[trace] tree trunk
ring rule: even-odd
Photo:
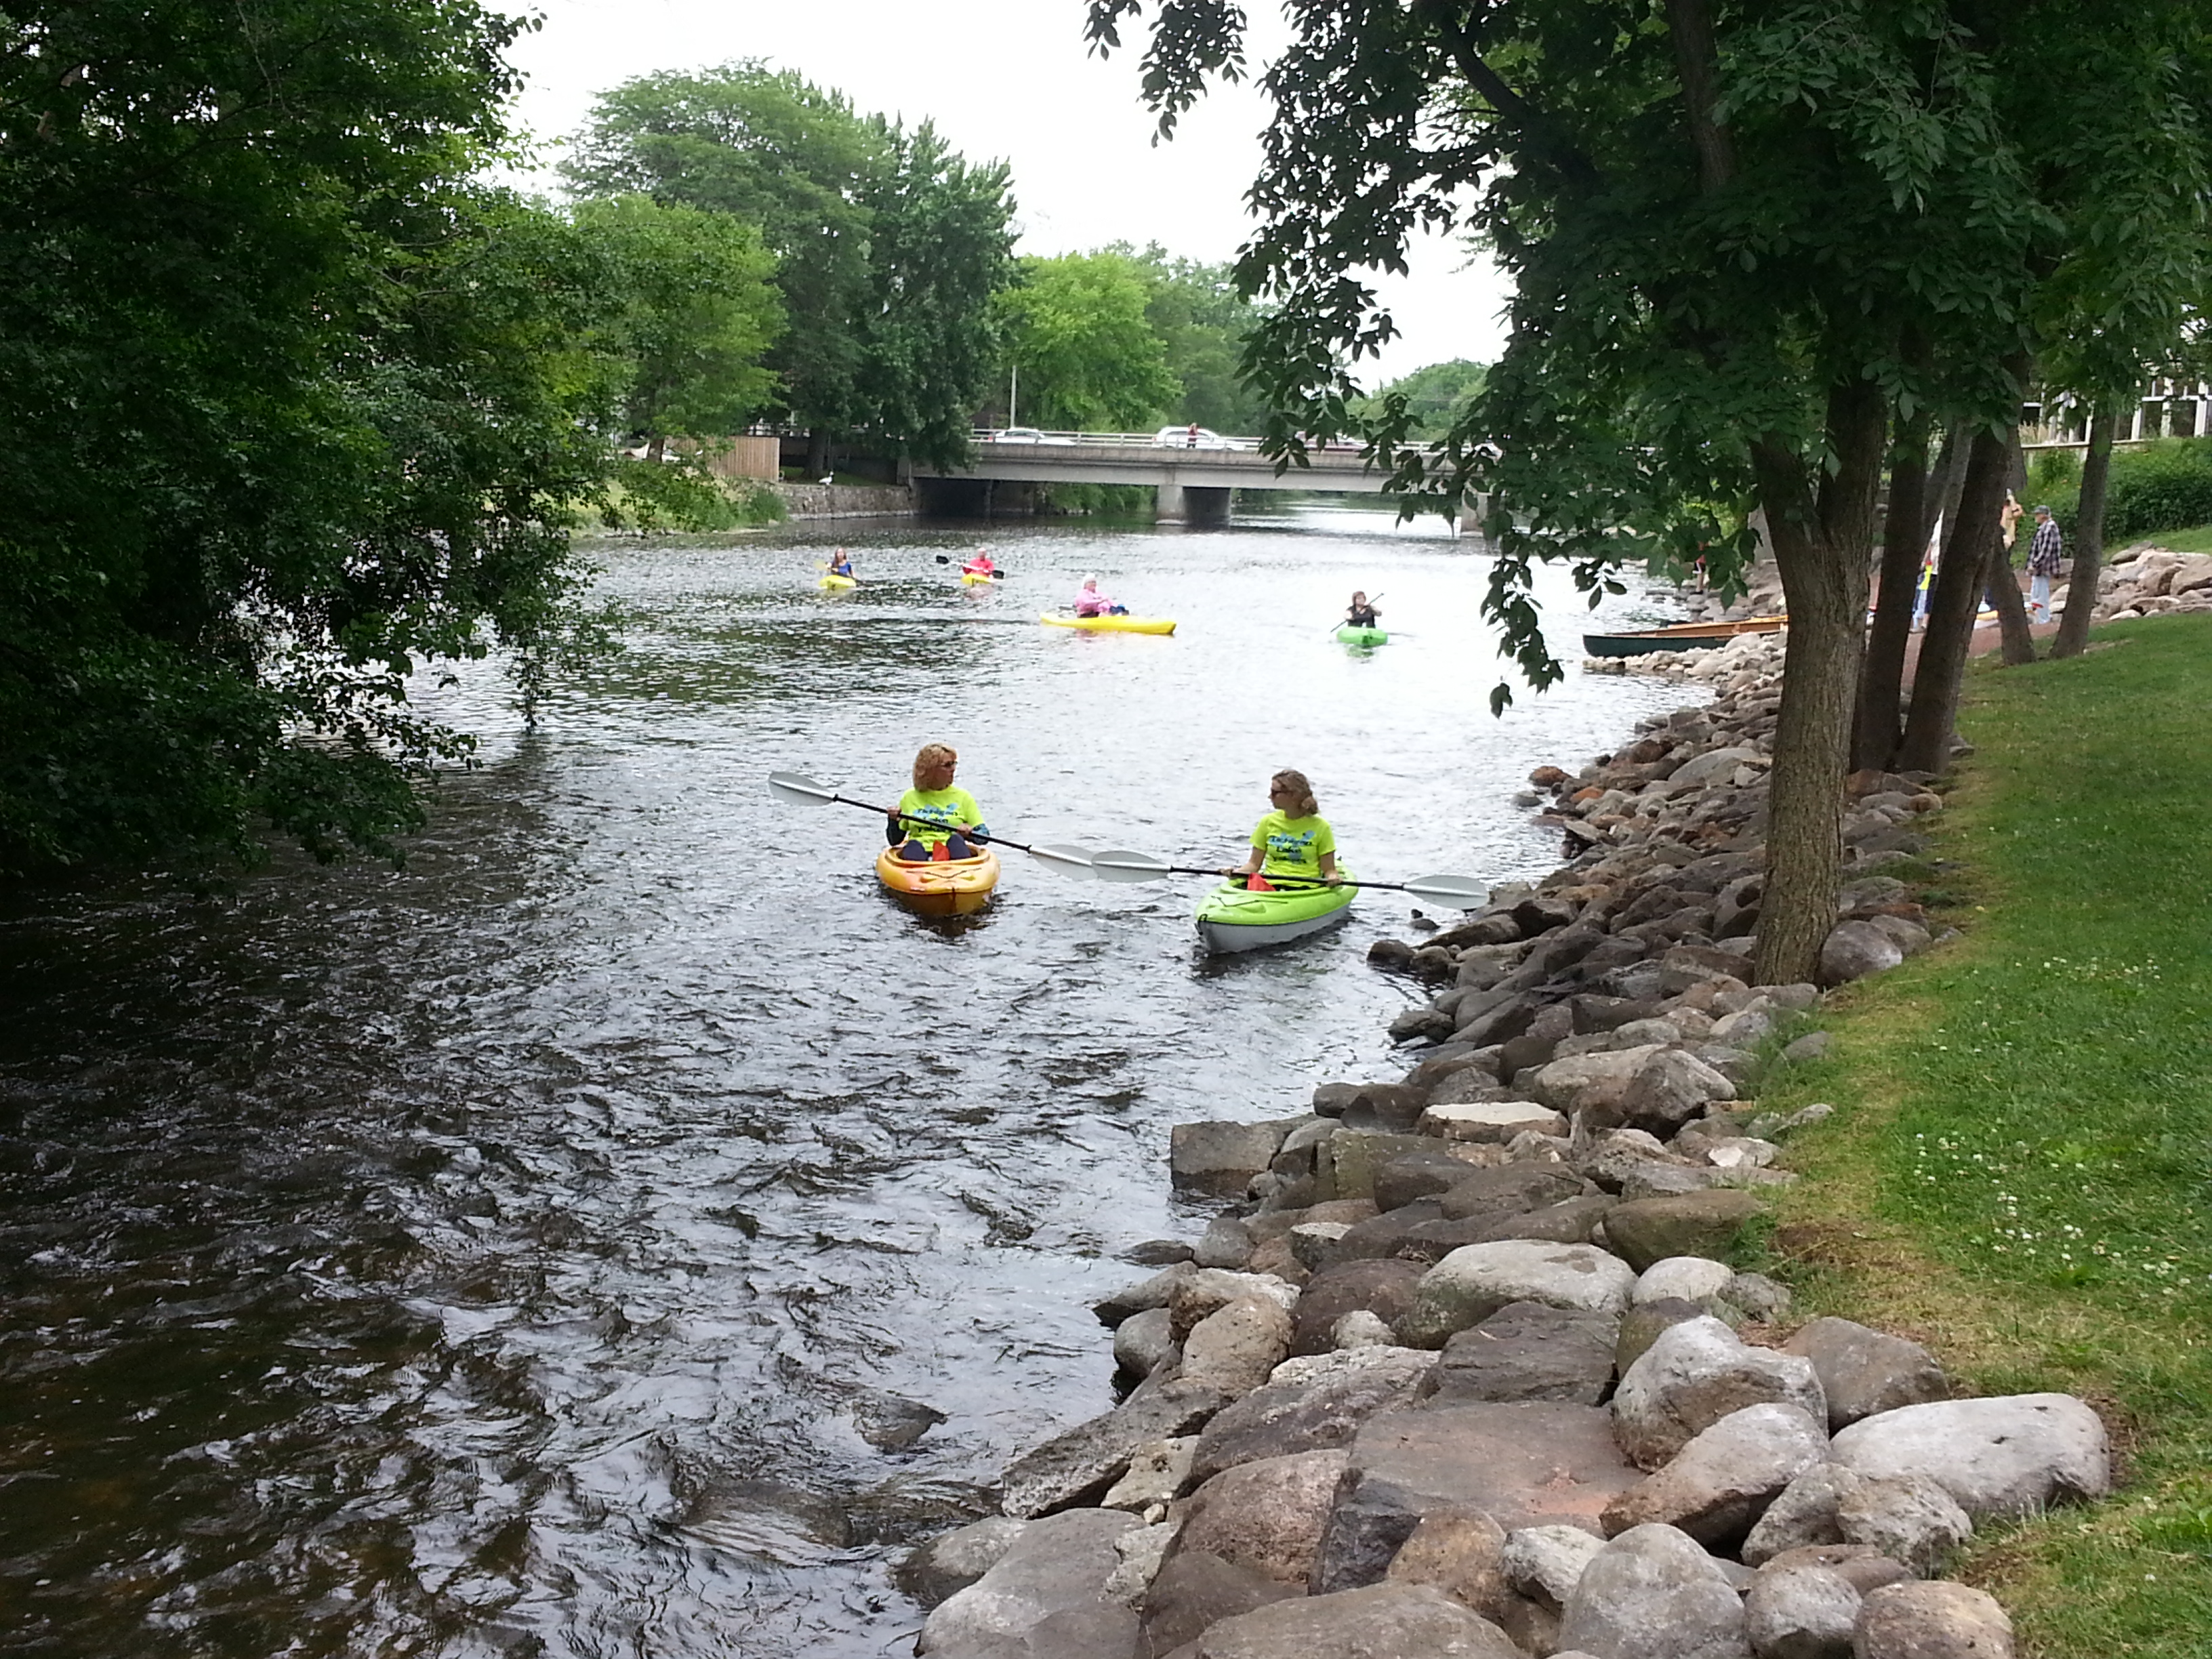
[[[2007,459],[2006,443],[1984,428],[1972,440],[1954,532],[1947,541],[1923,638],[1899,762],[1901,769],[1940,773],[1948,771],[1952,729],[1991,548],[1997,539]]]
[[[807,482],[831,477],[830,439],[827,428],[813,428],[808,432],[807,467]]]
[[[1886,402],[1872,381],[1856,380],[1832,387],[1827,408],[1827,446],[1837,460],[1814,502],[1803,464],[1790,448],[1771,437],[1753,446],[1753,459],[1790,612],[1784,682],[1769,786],[1766,877],[1753,979],[1761,984],[1806,982],[1816,978],[1820,951],[1832,926],[1842,865],[1842,781],[1848,767],[1864,626],[1865,574],[1886,434]]]
[[[2021,665],[2036,661],[2036,653],[2030,625],[2013,563],[2018,537],[2018,523],[2015,520],[2014,546],[2005,545],[2002,534],[1991,549],[1990,574],[1986,587],[1988,601],[1998,615],[2002,644],[2002,659],[2006,665]],[[2012,428],[2008,443],[2007,488],[2025,488],[2025,469],[2016,424]]]
[[[1902,675],[1910,635],[1919,569],[1930,529],[1929,503],[1936,497],[1927,463],[1930,417],[1925,410],[1900,423],[1891,463],[1890,487],[1875,606],[1860,678],[1852,756],[1853,769],[1886,769],[1891,764],[1901,729]]]
[[[2112,398],[2101,399],[2093,413],[2080,490],[2075,544],[2068,599],[2050,654],[2054,659],[2075,656],[2085,650],[2092,615],[2097,602],[2104,548],[2104,521],[2112,453],[2117,422]]]

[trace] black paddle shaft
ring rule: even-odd
[[[943,830],[946,827],[935,820],[859,800],[832,793],[830,799],[933,830]],[[968,830],[958,831],[970,841],[988,845],[1004,845],[1023,852],[1035,854],[1033,847],[1000,836]]]

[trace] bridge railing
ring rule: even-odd
[[[1182,436],[1170,439],[1156,431],[1137,432],[1044,431],[1034,428],[1012,428],[1019,432],[1038,431],[1037,437],[1007,438],[1005,428],[974,428],[972,439],[980,447],[1011,443],[1032,447],[1109,447],[1219,453],[1226,452],[1258,454],[1262,440],[1256,435],[1210,434],[1194,445]],[[1323,447],[1316,446],[1314,452],[1346,458],[1358,454],[1360,446],[1339,440]]]

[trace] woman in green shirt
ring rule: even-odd
[[[1243,866],[1223,870],[1224,876],[1246,878],[1247,886],[1255,890],[1267,890],[1269,876],[1319,880],[1333,884],[1339,882],[1333,830],[1319,815],[1317,802],[1307,777],[1300,771],[1286,769],[1273,775],[1269,793],[1273,809],[1253,830],[1250,853]]]
[[[978,854],[969,838],[989,839],[975,798],[952,783],[958,756],[948,744],[927,744],[918,753],[912,769],[913,787],[902,796],[896,811],[887,817],[887,843],[898,848],[897,857],[909,862],[971,859]]]

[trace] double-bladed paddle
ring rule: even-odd
[[[1347,619],[1333,624],[1330,631],[1333,638],[1335,629],[1348,626],[1372,626],[1376,624],[1353,624],[1349,622],[1347,610]],[[1370,608],[1382,598],[1386,596],[1379,592],[1369,603]]]
[[[995,568],[989,572],[977,574],[988,574],[994,580],[1003,579],[1006,573],[1001,568]],[[953,562],[948,556],[939,555],[933,556],[936,562],[944,565],[951,565]],[[966,567],[963,561],[963,568],[964,573]]]
[[[939,831],[946,827],[933,820],[847,797],[832,788],[798,774],[779,771],[769,774],[769,787],[777,799],[794,804],[815,805],[845,804]],[[1091,855],[1082,848],[1065,846],[1035,847],[990,835],[963,831],[968,838],[981,844],[1008,847],[1025,853],[1062,874],[1079,878],[1089,873]]]
[[[1337,884],[1319,879],[1264,874],[1263,878],[1273,886],[1310,887],[1334,885],[1405,891],[1452,908],[1474,908],[1488,901],[1488,885],[1472,878],[1452,874],[1430,875],[1403,883],[1374,881],[1351,876]],[[1222,869],[1175,866],[1148,854],[1126,850],[1111,850],[1091,854],[1088,866],[1102,881],[1129,883],[1155,880],[1174,874],[1224,877]]]

